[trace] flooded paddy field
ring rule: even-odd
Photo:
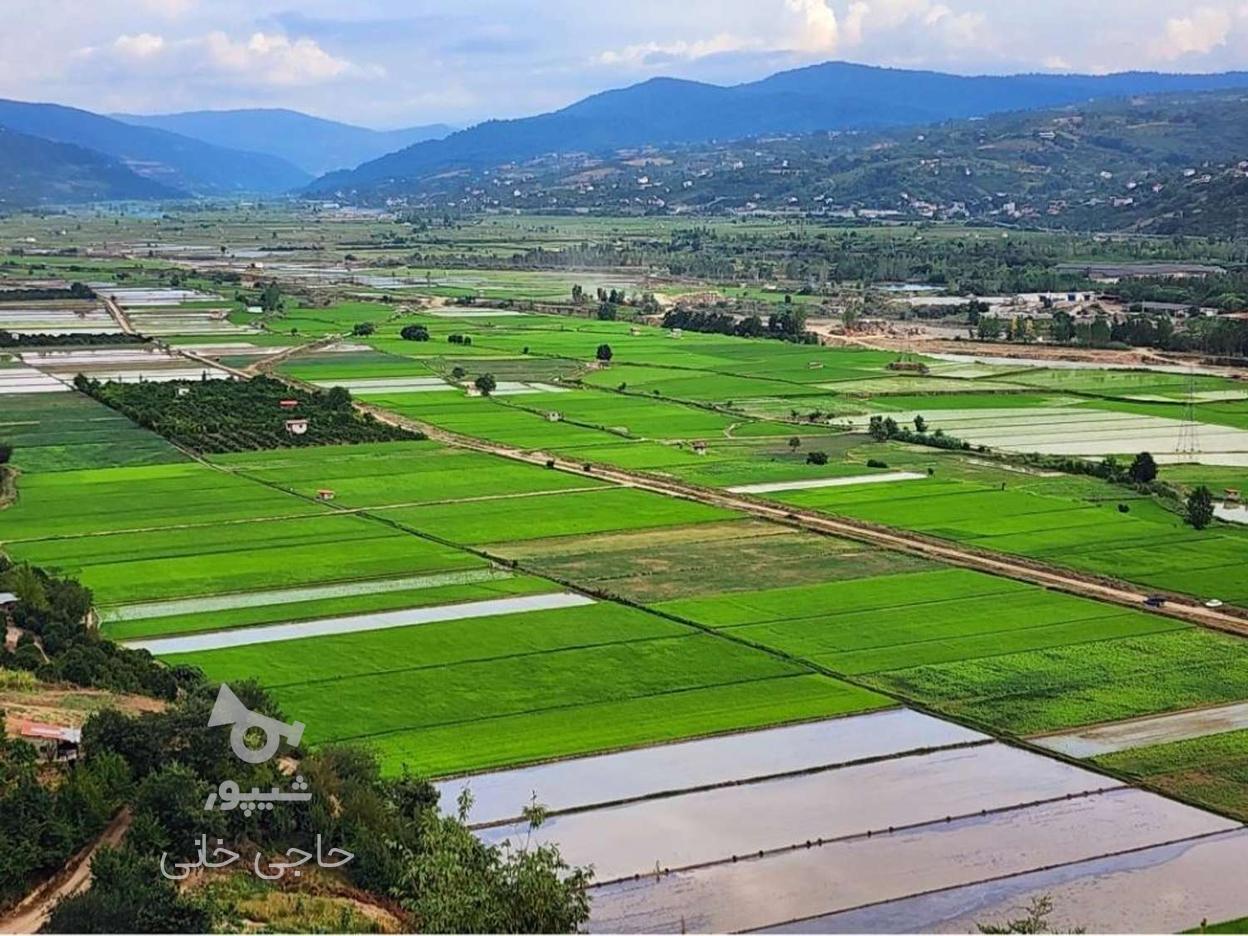
[[[135,330],[143,334],[159,337],[167,337],[183,335],[242,335],[255,333],[251,328],[230,322],[224,309],[184,310],[171,309],[167,311],[152,311],[128,312],[127,316]]]
[[[483,825],[518,819],[533,795],[548,809],[557,812],[781,775],[923,751],[989,742],[988,736],[906,709],[893,709],[869,714],[672,744],[442,781],[438,785],[444,810],[452,810],[457,794],[466,787],[474,798],[468,822]]]
[[[47,306],[33,307],[26,306],[18,307],[0,305],[0,329],[17,334],[51,334],[58,335],[80,333],[119,333],[121,329],[107,311],[98,307],[64,308],[49,303]]]
[[[958,410],[932,410],[924,415],[933,427],[964,441],[1004,451],[1094,457],[1141,451],[1175,452],[1180,444],[1185,426],[1180,408],[1172,418],[1075,406]],[[1248,452],[1248,431],[1231,427],[1206,425],[1200,427],[1201,454]],[[887,413],[901,423],[913,421],[918,412]],[[848,422],[860,428],[866,425],[867,417],[853,417]]]
[[[1093,793],[1122,784],[1104,776],[1001,745],[994,744],[893,757],[865,764],[827,769],[771,780],[748,782],[551,817],[532,835],[535,842],[557,842],[565,858],[574,864],[593,864],[598,882],[608,882],[661,869],[687,869],[800,846],[812,841],[828,842],[950,819]],[[517,841],[526,834],[527,822],[485,829],[478,834],[488,842]]]
[[[225,379],[231,376],[227,371],[197,362],[182,355],[154,348],[106,348],[83,350],[25,352],[21,356],[25,363],[65,383],[71,383],[77,374],[101,381],[129,382],[215,379]]]
[[[1242,868],[1248,860],[1248,830],[1238,829],[1159,846],[897,900],[765,929],[774,933],[841,933],[974,932],[980,923],[998,923],[1016,918],[1035,899],[1050,898],[1054,908],[1050,923],[1055,932],[1173,933],[1193,929],[1203,920],[1216,921],[1236,918],[1244,912]]]
[[[187,302],[220,301],[220,296],[191,289],[183,289],[167,287],[120,287],[113,283],[103,282],[88,283],[98,295],[106,296],[125,307],[143,307],[176,306]]]
[[[442,307],[427,311],[426,314],[439,318],[460,319],[489,319],[521,316],[527,314],[516,310],[494,309]]]
[[[468,819],[486,842],[557,842],[566,861],[594,866],[590,932],[707,932],[770,929],[782,932],[969,932],[981,923],[1013,918],[1032,896],[1053,895],[1062,926],[1138,932],[1170,931],[1243,912],[1235,863],[1248,855],[1248,834],[1238,822],[1126,786],[1111,777],[999,743],[955,725],[907,710],[891,710],[445,780],[437,785],[447,812],[465,787],[473,797]],[[549,811],[535,831],[517,814],[534,801]]]
[[[299,603],[320,599],[358,596],[503,580],[511,578],[514,574],[504,570],[491,568],[437,574],[330,584],[300,588],[236,593],[196,598],[141,603],[104,608],[99,611],[102,622],[134,621],[171,616]]]
[[[1141,791],[1125,788],[946,822],[942,816],[923,826],[806,847],[736,862],[728,860],[691,871],[646,874],[630,880],[595,888],[590,929],[596,932],[736,931],[779,926],[938,891],[975,885],[1175,843],[1193,842],[1238,829],[1240,824]]]
[[[1160,374],[1187,375],[1193,370],[1218,376],[1222,375],[1226,369],[1196,365],[1159,365],[1133,362],[1129,363],[1072,360],[1019,356],[1006,356],[936,352],[929,352],[925,356],[941,361],[998,367],[1017,368],[1021,367],[1032,368],[1036,371],[1103,371],[1134,372],[1145,371]]]
[[[1180,741],[1240,730],[1248,729],[1248,703],[1235,703],[1230,705],[1218,706],[1091,727],[1063,734],[1046,736],[1034,739],[1039,746],[1073,757],[1088,758],[1135,748]]]
[[[37,394],[66,391],[70,388],[60,381],[33,368],[7,366],[0,368],[0,396],[9,396],[23,394]]]
[[[240,628],[182,636],[133,641],[125,645],[138,649],[144,649],[156,656],[188,653],[351,633],[358,633],[446,621],[582,606],[594,603],[592,599],[572,593],[549,594],[496,599],[437,607],[412,609],[355,616]]]
[[[326,379],[311,381],[317,386],[324,388],[343,387],[354,394],[376,393],[385,394],[427,392],[451,391],[458,389],[440,378],[432,377],[381,377],[377,378],[347,379],[338,380]]]
[[[726,489],[732,493],[755,494],[834,487],[881,483],[888,483],[926,478],[926,475],[912,472],[892,472],[887,474],[879,474],[804,480],[785,482],[777,482],[735,486]]]

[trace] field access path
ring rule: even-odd
[[[133,815],[127,807],[112,819],[100,834],[69,860],[62,870],[14,906],[6,916],[0,916],[0,934],[18,934],[38,932],[48,920],[56,906],[62,900],[86,890],[91,881],[91,864],[97,852],[104,847],[118,847],[131,826]]]
[[[741,512],[760,519],[810,531],[854,540],[1048,588],[1078,596],[1166,616],[1211,629],[1248,637],[1248,617],[1231,610],[1210,608],[1188,596],[1169,594],[1165,606],[1153,609],[1144,603],[1152,593],[1124,581],[1083,573],[1029,559],[957,544],[909,531],[775,503],[731,490],[711,488],[607,465],[588,463],[541,451],[524,450],[448,431],[423,421],[400,415],[379,406],[357,401],[355,407],[388,424],[417,431],[448,446],[476,451],[629,487]],[[283,358],[313,351],[345,337],[336,334],[290,349]],[[315,392],[321,388],[267,367],[264,372],[292,386]],[[253,374],[232,368],[224,368],[244,380]]]
[[[357,402],[356,407],[391,425],[420,431],[437,442],[583,476],[587,475],[619,485],[741,512],[762,519],[801,529],[867,543],[1096,600],[1147,611],[1248,638],[1248,617],[1223,609],[1208,608],[1189,597],[1170,595],[1162,608],[1147,608],[1144,603],[1150,594],[1129,583],[1081,573],[1043,563],[938,540],[922,534],[773,503],[746,495],[598,464],[591,464],[544,452],[522,450],[451,432],[389,411],[374,405]],[[291,383],[303,385],[284,376]]]

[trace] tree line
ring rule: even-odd
[[[13,622],[22,632],[13,649],[0,648],[0,669],[24,670],[44,680],[170,699],[175,698],[184,672],[159,665],[148,653],[129,649],[107,640],[83,624],[93,604],[91,591],[72,578],[58,577],[30,564],[14,564],[0,555],[0,591],[16,594],[18,602],[11,612]]]
[[[726,312],[678,307],[665,313],[662,324],[666,328],[750,338],[771,338],[798,343],[817,343],[817,337],[805,330],[806,312],[796,305],[789,305],[780,312],[769,316],[765,323],[760,316],[738,317]]]
[[[9,347],[21,349],[28,348],[132,345],[149,343],[150,339],[142,335],[123,333],[85,333],[77,332],[58,334],[16,334],[0,328],[0,347]]]
[[[35,686],[35,680],[174,699],[182,686],[199,677],[197,673],[161,666],[145,651],[129,650],[102,638],[85,623],[92,601],[91,592],[74,579],[54,576],[35,566],[13,564],[0,554],[0,590],[15,594],[19,600],[10,613],[21,634],[12,650],[0,643],[0,683]],[[54,785],[45,782],[35,747],[19,740],[7,740],[0,734],[0,889],[0,907],[20,896],[35,878],[57,869],[89,838],[99,832],[122,804],[130,784],[130,769],[121,757],[107,752],[65,772]]]
[[[68,287],[30,287],[7,289],[0,293],[0,297],[6,302],[21,302],[77,300],[90,300],[98,297],[92,289],[82,282],[74,282]]]

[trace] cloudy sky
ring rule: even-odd
[[[1193,72],[1248,68],[1248,0],[614,0],[234,0],[1,0],[6,28],[0,34],[0,97],[63,102],[100,111],[164,112],[204,108],[282,106],[381,128],[439,121],[466,124],[488,117],[519,116],[557,108],[592,92],[663,74],[723,83],[753,80],[777,70],[832,59],[971,74],[1028,71],[1102,72],[1137,69]]]

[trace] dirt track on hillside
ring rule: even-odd
[[[132,822],[131,812],[126,807],[116,816],[96,839],[77,853],[57,875],[29,895],[0,920],[0,933],[7,934],[15,933],[28,934],[37,932],[44,924],[59,901],[85,890],[91,882],[91,863],[97,851],[104,846],[116,846],[122,841]]]

